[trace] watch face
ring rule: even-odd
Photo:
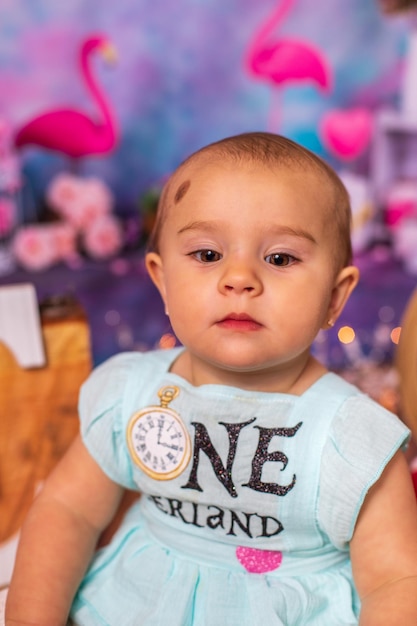
[[[158,480],[170,480],[181,474],[189,463],[191,452],[191,447],[189,435],[179,415],[169,408],[156,406],[147,408],[134,414],[131,419],[128,427],[127,436],[129,448],[134,462],[149,476]]]

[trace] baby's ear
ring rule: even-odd
[[[359,279],[359,271],[357,267],[353,266],[347,266],[340,271],[336,277],[333,288],[326,321],[323,327],[325,330],[334,325],[334,324],[342,312],[346,303],[357,284]]]
[[[154,252],[150,252],[146,254],[145,261],[146,267],[149,275],[153,282],[157,288],[165,304],[166,304],[166,294],[164,272],[162,259],[161,259],[160,255]]]

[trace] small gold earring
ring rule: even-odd
[[[329,327],[334,327],[335,322],[331,319],[329,319],[327,323]]]

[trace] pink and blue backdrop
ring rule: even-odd
[[[113,116],[118,141],[105,153],[76,158],[38,146],[22,145],[17,151],[22,177],[20,194],[21,220],[28,222],[42,221],[45,204],[45,190],[53,177],[62,171],[100,178],[114,193],[115,213],[125,219],[137,215],[140,203],[190,152],[227,135],[253,130],[272,130],[286,135],[318,153],[337,168],[372,179],[370,144],[373,119],[383,108],[398,109],[410,23],[408,17],[383,15],[377,0],[175,0],[121,0],[104,3],[100,0],[74,0],[64,3],[47,0],[2,0],[0,7],[0,122],[9,128],[13,136],[44,111],[67,107],[95,116],[98,107],[84,86],[78,63],[80,44],[94,33],[103,33],[116,47],[119,61],[110,68],[95,56],[90,66]],[[30,273],[19,267],[0,278],[0,285],[30,280],[36,285],[40,299],[58,291],[73,292],[86,308],[91,323],[95,363],[122,349],[146,349],[155,346],[169,329],[156,293],[143,272],[143,249],[134,246],[114,259],[98,262],[87,258],[76,268],[60,263],[46,270]],[[416,280],[389,251],[390,241],[376,208],[376,236],[371,245],[359,246],[357,262],[361,265],[363,280],[340,322],[356,329],[357,347],[344,348],[337,339],[337,328],[317,347],[324,359],[336,367],[344,367],[359,358],[380,363],[390,359],[394,348],[388,334],[399,322]]]

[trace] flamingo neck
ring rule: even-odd
[[[293,4],[294,0],[281,0],[275,9],[256,33],[249,47],[247,59],[249,59],[256,55],[260,47],[274,30],[283,20]]]
[[[80,59],[81,71],[88,90],[100,111],[103,117],[103,121],[109,128],[113,126],[114,122],[112,113],[110,107],[101,90],[96,79],[92,75],[90,57],[92,50],[88,51],[83,51]]]

